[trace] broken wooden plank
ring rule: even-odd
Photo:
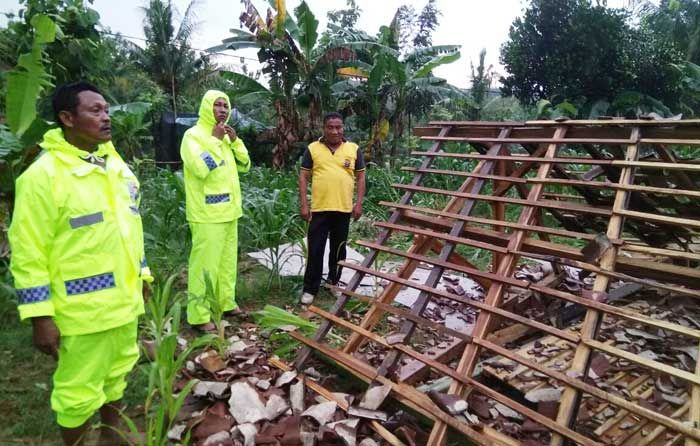
[[[425,396],[410,386],[397,384],[378,374],[376,369],[364,364],[359,369],[357,364],[359,361],[348,354],[335,350],[295,332],[290,332],[290,336],[332,359],[342,366],[357,372],[361,369],[365,371],[358,373],[364,376],[367,381],[372,381],[376,380],[382,384],[388,384],[392,386],[396,398],[402,401],[411,401],[413,408],[419,408],[421,413],[431,419],[441,421],[482,445],[492,445],[496,444],[494,440],[473,429],[466,424],[450,416],[440,409]],[[431,404],[425,404],[424,396]]]

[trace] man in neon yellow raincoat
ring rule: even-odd
[[[230,101],[225,93],[211,89],[204,96],[200,106],[198,123],[185,133],[181,146],[181,155],[184,165],[186,197],[186,214],[192,234],[192,249],[189,260],[188,285],[189,302],[187,309],[189,323],[205,331],[213,329],[211,322],[212,297],[223,312],[232,312],[238,309],[235,299],[237,264],[237,231],[238,219],[242,216],[241,195],[238,174],[249,171],[251,164],[245,144],[237,136],[234,129],[226,124],[230,114]],[[206,297],[206,285],[205,277],[209,278],[214,296]]]
[[[98,410],[106,427],[102,428],[101,439],[105,444],[118,444],[115,428],[119,421],[119,402],[126,386],[125,378],[138,359],[137,318],[144,312],[142,283],[152,280],[145,262],[142,226],[139,211],[139,182],[111,143],[111,129],[107,103],[95,87],[82,81],[58,88],[53,99],[53,109],[60,127],[46,132],[41,145],[43,153],[17,180],[15,208],[9,232],[9,238],[12,250],[11,265],[22,320],[32,320],[34,346],[58,359],[50,405],[56,413],[64,442],[71,446],[80,444],[90,418]]]

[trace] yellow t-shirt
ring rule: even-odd
[[[343,142],[334,152],[320,140],[309,145],[302,161],[302,169],[311,170],[312,174],[311,212],[317,212],[330,211],[351,212],[354,190],[355,172],[365,169],[364,161],[361,150],[359,150],[357,144],[350,142]]]

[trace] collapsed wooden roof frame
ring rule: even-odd
[[[522,123],[486,122],[434,122],[415,133],[433,143],[429,150],[411,153],[423,159],[420,167],[405,169],[416,174],[410,184],[393,186],[405,192],[398,203],[381,203],[394,210],[386,223],[376,223],[381,230],[376,242],[359,242],[370,250],[361,265],[342,263],[356,272],[329,312],[311,307],[324,321],[312,340],[296,333],[291,334],[306,345],[293,364],[299,370],[314,350],[327,356],[372,386],[391,386],[393,398],[435,421],[428,445],[444,445],[447,428],[452,428],[478,444],[513,445],[519,442],[485,425],[472,426],[449,415],[413,386],[387,378],[403,355],[419,360],[435,371],[455,380],[448,393],[463,394],[472,389],[505,405],[551,430],[551,445],[561,445],[569,441],[588,446],[603,444],[595,438],[587,438],[573,429],[582,392],[589,394],[683,436],[686,445],[700,445],[700,361],[693,373],[595,340],[602,319],[607,315],[680,334],[700,342],[700,330],[649,317],[635,311],[604,303],[610,280],[623,280],[700,299],[700,254],[683,250],[681,244],[652,247],[623,235],[625,221],[638,221],[641,226],[663,229],[676,228],[692,243],[700,229],[698,214],[686,216],[674,197],[700,198],[700,162],[678,159],[669,145],[700,146],[700,121],[595,120],[591,121],[537,121]],[[690,384],[690,403],[684,420],[667,416],[585,382],[593,351],[624,359],[656,373],[669,374]],[[472,378],[481,351],[491,351],[560,382],[565,387],[556,419],[551,419]],[[568,371],[552,370],[486,339],[499,320],[516,322],[576,344],[573,360]],[[534,290],[546,296],[587,308],[580,333],[528,319],[502,308],[505,291],[510,286]],[[513,277],[519,258],[535,258],[559,262],[596,273],[591,299]],[[544,224],[545,211],[567,222],[566,216],[586,215],[605,220],[608,247],[593,261],[578,249],[551,240],[550,235],[592,241],[598,236],[588,228],[576,230],[549,227]],[[433,296],[464,303],[480,310],[473,332],[469,337],[420,316]],[[410,338],[418,325],[465,341],[456,371],[409,346]],[[436,289],[445,269],[463,273],[480,282],[487,289],[484,303]],[[350,355],[365,342],[374,342],[389,350],[378,370]],[[481,271],[455,252],[459,244],[491,251],[493,260],[490,271]],[[372,330],[383,315],[390,313],[401,319],[402,342],[392,343]],[[449,191],[420,186],[428,175],[452,175],[466,178],[457,191]],[[359,326],[338,317],[351,297],[371,304]],[[432,169],[431,164],[440,156],[478,161],[472,172]],[[450,201],[442,211],[410,205],[416,193],[449,195]],[[380,252],[401,256],[406,261],[396,274],[371,269]],[[375,276],[389,283],[375,299],[355,292],[365,275]],[[322,342],[334,324],[350,331],[352,336],[340,351]],[[403,286],[420,290],[420,295],[409,311],[390,305]],[[413,244],[406,252],[386,246],[393,232],[413,234]],[[635,184],[640,172],[667,172],[665,188],[647,184]],[[680,265],[623,257],[622,251],[668,256],[686,264]],[[646,212],[645,197],[672,197],[663,204],[677,215]],[[571,186],[587,201],[583,205],[576,196],[546,194],[545,187],[552,184]],[[408,279],[421,261],[434,267],[422,285]],[[480,200],[491,204],[494,218],[478,218],[470,215]],[[583,147],[590,157],[567,157],[559,153],[567,144]],[[520,207],[518,221],[506,221],[506,205]],[[444,151],[446,142],[459,143],[460,150],[469,149],[471,153]],[[600,190],[612,193],[612,205],[602,205]],[[591,167],[580,175],[565,168],[570,165]],[[654,155],[641,160],[642,148],[652,147]],[[520,198],[504,196],[514,187]],[[629,207],[629,202],[641,203],[643,211]],[[487,182],[494,184],[491,193],[483,194]],[[651,437],[665,431],[656,429]],[[426,255],[432,250],[438,257]],[[490,230],[478,225],[492,225]]]

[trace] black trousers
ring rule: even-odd
[[[303,291],[315,295],[319,292],[323,269],[323,261],[326,241],[330,236],[330,251],[328,261],[328,273],[327,282],[336,284],[340,278],[342,271],[342,267],[338,267],[337,262],[346,258],[346,243],[348,235],[351,213],[327,211],[329,212],[313,212],[307,235],[307,241],[308,251],[306,268],[304,276],[304,284]]]

